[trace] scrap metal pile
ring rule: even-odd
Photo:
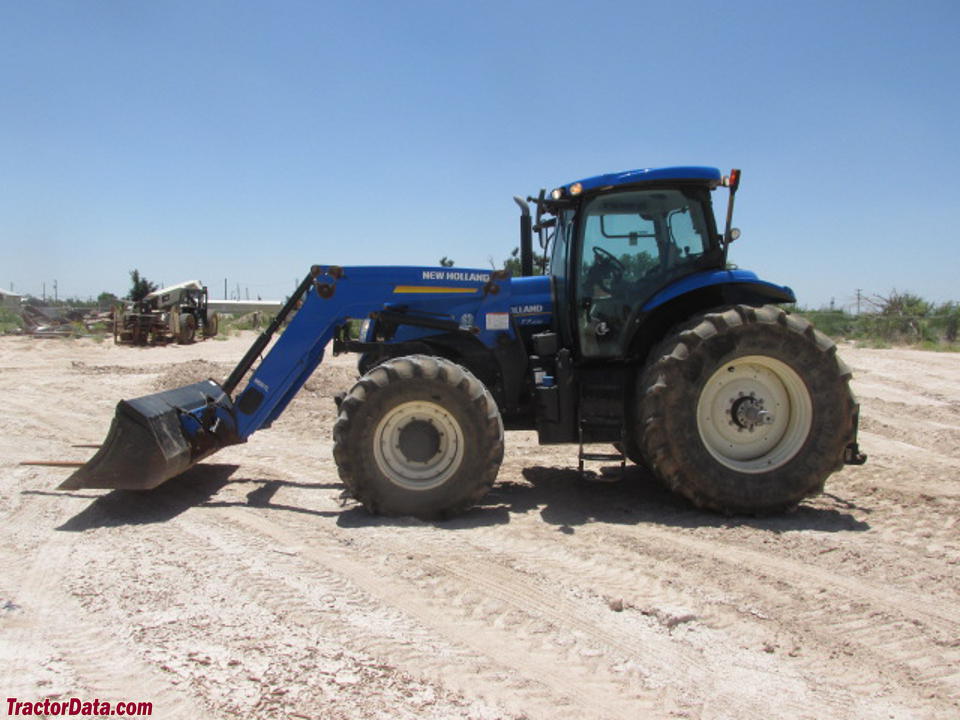
[[[23,333],[38,337],[76,337],[90,334],[111,325],[113,321],[113,311],[102,312],[97,309],[82,309],[67,307],[45,307],[27,304],[23,306],[20,313],[23,324]]]

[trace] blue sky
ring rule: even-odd
[[[36,294],[56,280],[60,297],[127,292],[131,268],[166,284],[198,277],[221,296],[224,278],[244,296],[281,297],[312,264],[434,264],[445,254],[462,266],[486,267],[505,258],[517,243],[517,211],[511,197],[595,174],[641,167],[690,164],[744,169],[734,222],[744,233],[731,250],[731,260],[773,281],[791,285],[805,305],[849,304],[857,287],[869,294],[908,290],[938,301],[960,299],[953,177],[960,162],[960,3],[954,2],[511,2],[168,2],[0,0],[0,287]]]

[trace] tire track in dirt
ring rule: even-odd
[[[919,406],[906,403],[888,400],[882,397],[869,397],[862,400],[861,404],[868,412],[862,419],[867,420],[876,419],[887,425],[892,436],[901,436],[907,434],[923,443],[934,441],[934,446],[948,444],[954,451],[960,444],[960,408],[951,403],[941,406]]]
[[[50,591],[52,581],[60,578],[67,563],[69,547],[52,541],[45,544],[37,555],[21,555],[17,548],[0,547],[0,564],[5,604],[9,614],[4,616],[3,631],[5,640],[0,655],[4,661],[3,686],[8,695],[36,699],[40,689],[31,682],[23,683],[24,678],[32,678],[37,667],[43,666],[48,673],[43,679],[44,685],[52,685],[54,679],[49,676],[50,671],[59,675],[63,672],[49,644],[44,619],[58,612],[53,595]],[[13,515],[7,515],[6,521],[25,516],[21,505]]]
[[[296,583],[303,573],[289,564],[278,563],[279,574],[263,578],[240,562],[265,555],[284,560],[249,533],[236,533],[224,540],[216,530],[215,511],[194,511],[163,520],[173,497],[153,494],[134,499],[114,496],[113,511],[102,505],[91,518],[93,527],[81,536],[90,563],[66,583],[81,599],[86,614],[97,622],[102,634],[118,628],[130,633],[130,642],[157,673],[159,668],[168,684],[186,687],[226,717],[286,720],[291,717],[389,717],[401,720],[436,720],[505,717],[437,691],[370,658],[357,657],[353,636],[371,633],[370,627],[345,631],[337,608],[326,616],[332,640],[318,635],[313,622],[317,608],[291,602],[275,589],[283,583]],[[103,578],[114,578],[119,582],[98,584]],[[194,703],[191,717],[197,717],[199,703]],[[140,506],[131,512],[125,500]],[[138,527],[142,521],[161,523]],[[122,527],[109,526],[118,519]],[[150,512],[150,520],[139,514]]]
[[[590,670],[594,673],[609,673],[611,669],[636,664],[650,684],[670,698],[682,697],[703,712],[708,706],[723,707],[730,716],[747,717],[771,714],[775,709],[770,696],[776,696],[776,712],[801,715],[810,704],[810,693],[816,693],[819,707],[849,707],[851,698],[837,699],[831,689],[816,688],[804,682],[794,671],[771,658],[748,652],[726,652],[721,660],[712,652],[709,644],[696,642],[696,634],[706,632],[705,628],[694,628],[695,618],[689,615],[655,611],[637,614],[610,612],[603,625],[582,619],[603,614],[600,603],[557,591],[562,584],[552,572],[544,585],[533,582],[535,575],[489,561],[472,558],[468,563],[452,558],[443,564],[452,577],[470,585],[485,588],[488,595],[507,598],[515,607],[536,608],[536,618],[545,618],[554,628],[587,638],[587,644],[602,648]],[[436,567],[430,560],[423,560],[424,567]],[[752,691],[753,687],[764,687],[763,694]],[[569,664],[569,652],[559,660]]]
[[[797,551],[806,546],[811,554],[821,555],[818,565],[831,567],[838,573],[851,573],[875,585],[893,584],[901,588],[923,588],[923,593],[932,601],[955,605],[960,600],[955,581],[960,562],[960,535],[959,531],[960,503],[930,488],[930,492],[923,492],[924,486],[912,480],[913,493],[905,492],[894,482],[887,483],[874,474],[864,479],[847,478],[845,487],[834,490],[844,495],[859,498],[853,512],[859,513],[871,525],[864,539],[869,539],[869,546],[848,538],[811,536],[797,543]],[[827,498],[813,501],[827,506]],[[789,540],[796,542],[799,538],[795,533]],[[844,506],[842,501],[833,507]]]
[[[398,603],[396,597],[406,597],[402,591],[384,598],[411,615],[422,616],[424,607],[432,602],[443,613],[460,615],[459,623],[477,621],[477,631],[491,635],[491,628],[508,634],[496,639],[497,649],[480,649],[499,660],[505,645],[524,642],[522,670],[540,653],[545,653],[539,667],[562,667],[575,671],[557,679],[563,692],[572,684],[582,689],[585,677],[592,677],[595,684],[603,680],[623,683],[622,668],[635,666],[647,683],[646,695],[662,708],[683,697],[686,703],[718,703],[742,717],[771,712],[774,695],[778,712],[803,716],[809,706],[845,708],[860,704],[841,688],[819,687],[817,682],[805,683],[792,668],[763,653],[747,652],[731,665],[728,646],[721,652],[685,643],[673,630],[675,619],[634,616],[630,622],[611,612],[602,626],[595,623],[596,609],[575,598],[560,596],[555,585],[541,586],[524,574],[484,559],[479,552],[438,550],[425,555],[423,537],[412,538],[412,542],[378,536],[375,543],[381,554],[388,553],[392,577],[399,573],[420,591],[412,608],[407,601]],[[327,566],[344,562],[333,558],[344,549],[326,542],[303,544],[302,536],[294,536],[298,550]],[[252,523],[246,515],[243,524],[290,543],[288,532],[259,517]],[[557,632],[571,634],[573,643],[557,648],[549,639]],[[384,593],[385,578],[375,573],[367,580],[376,586],[372,591]],[[365,558],[372,554],[355,540],[346,547]],[[358,568],[351,563],[341,569],[355,580]],[[748,689],[759,673],[764,678],[755,694]],[[425,622],[436,624],[436,616],[429,611]],[[370,573],[369,563],[363,563],[360,574]],[[749,674],[739,678],[739,663]],[[600,684],[597,694],[611,692]]]
[[[895,398],[893,402],[901,403],[906,407],[911,408],[910,413],[920,413],[919,408],[930,409],[955,417],[960,416],[960,404],[955,398],[942,392],[949,383],[944,377],[945,387],[925,387],[888,375],[870,373],[855,381],[855,388],[860,396],[868,403],[878,400],[884,401],[888,398]],[[928,383],[932,380],[928,372],[926,379]],[[858,378],[858,371],[854,370],[854,377]]]
[[[838,485],[837,481],[827,487],[829,492],[836,492],[841,487],[850,490],[849,494],[873,501],[877,501],[877,491],[882,491],[882,496],[878,499],[891,509],[904,514],[910,510],[909,505],[924,505],[931,499],[938,499],[952,507],[960,505],[960,480],[946,479],[943,469],[935,466],[921,466],[913,465],[909,481],[904,483],[904,474],[892,464],[887,464],[882,457],[875,455],[871,459],[871,471],[867,473],[851,473],[843,479],[843,486]]]
[[[778,634],[790,635],[795,642],[792,664],[823,685],[821,664],[834,665],[830,678],[848,676],[848,683],[858,682],[873,694],[883,684],[891,693],[902,680],[912,683],[911,694],[925,696],[931,688],[955,698],[959,651],[956,644],[957,612],[938,598],[893,592],[829,571],[809,568],[805,563],[723,543],[689,538],[668,530],[580,528],[577,541],[554,551],[560,541],[554,531],[524,527],[518,521],[509,527],[478,528],[467,531],[472,548],[512,567],[554,582],[558,591],[593,596],[598,604],[620,596],[631,606],[670,623],[689,614],[712,629],[727,630],[731,636],[748,640],[753,647]],[[855,643],[876,670],[865,682],[858,667],[853,672],[845,660],[830,661],[831,656],[846,655],[850,642]],[[649,565],[648,572],[637,566]]]
[[[278,608],[281,622],[321,628],[322,634],[336,638],[345,645],[360,650],[415,676],[424,675],[466,696],[478,694],[478,679],[486,687],[496,690],[494,701],[520,713],[519,699],[546,712],[553,704],[548,690],[491,666],[488,659],[468,648],[449,644],[444,636],[434,633],[432,627],[369,594],[350,577],[302,559],[303,547],[286,545],[287,537],[280,541],[259,531],[252,531],[230,513],[231,519],[220,518],[213,524],[190,526],[185,531],[212,548],[229,551],[236,565],[229,575],[232,589],[263,607]],[[446,672],[452,667],[463,667],[462,674]],[[251,562],[252,557],[264,558],[264,562]]]
[[[938,469],[950,468],[953,472],[960,468],[960,459],[910,442],[883,434],[864,429],[859,432],[859,439],[862,446],[870,450],[877,448],[874,454],[874,461],[879,457],[895,457],[900,464],[906,456],[913,471],[924,470],[929,473]],[[865,423],[865,427],[869,427],[871,423]]]
[[[492,717],[489,707],[474,708],[468,701],[452,696],[437,685],[435,695],[447,704],[431,711],[430,702],[413,714],[408,707],[390,710],[390,692],[398,689],[405,698],[415,694],[423,683],[418,674],[393,667],[396,662],[418,654],[438,662],[458,661],[459,656],[427,634],[407,624],[398,612],[379,609],[369,597],[338,574],[304,567],[298,556],[241,526],[233,526],[215,518],[224,511],[202,514],[203,522],[177,521],[177,526],[188,538],[197,558],[216,556],[224,574],[223,590],[240,606],[255,607],[272,615],[269,634],[257,640],[256,647],[271,654],[267,667],[258,670],[265,686],[253,712],[238,711],[243,717],[312,717],[313,708],[332,692],[340,696],[351,689],[353,680],[341,681],[343,675],[363,675],[372,668],[364,680],[362,716],[378,716],[370,704],[379,704],[378,712],[406,718]],[[299,642],[312,651],[315,641],[321,644],[313,664],[337,666],[336,678],[327,671],[304,676],[304,658],[291,648]],[[286,692],[309,678],[309,697],[288,697]],[[479,658],[464,658],[472,664],[472,681],[484,671]],[[332,711],[351,706],[348,694],[346,703],[339,698]],[[410,670],[417,670],[416,663],[402,662]],[[513,717],[498,711],[496,717]],[[346,709],[344,717],[353,715]]]
[[[811,648],[811,631],[815,632],[818,624],[813,618],[808,626],[782,625],[778,619],[785,611],[788,618],[793,609],[783,607],[783,592],[773,587],[780,580],[751,581],[749,589],[723,583],[705,582],[705,569],[699,562],[692,569],[689,562],[675,562],[670,546],[659,541],[644,543],[641,551],[633,542],[627,552],[610,552],[619,545],[606,539],[584,541],[582,537],[556,551],[549,548],[560,541],[543,533],[516,533],[504,538],[501,528],[471,530],[469,541],[475,550],[521,571],[553,583],[555,593],[591,598],[597,606],[607,605],[611,599],[623,601],[624,613],[637,612],[655,618],[667,628],[682,627],[692,630],[681,638],[708,658],[717,644],[726,646],[725,662],[735,663],[738,656],[770,651],[774,640],[780,645],[786,672],[803,676],[818,697],[818,707],[834,707],[838,717],[844,709],[860,706],[859,716],[876,716],[880,711],[848,691],[850,686],[859,682],[866,698],[880,694],[896,696],[901,709],[910,706],[913,698],[903,697],[897,686],[904,673],[891,671],[882,657],[877,674],[864,680],[862,670],[829,660],[837,645],[836,638],[821,634]],[[702,677],[715,677],[716,668],[707,668]],[[833,665],[833,672],[824,673],[823,665]],[[672,646],[670,656],[675,657],[678,649]],[[689,671],[681,667],[677,677]],[[731,652],[731,647],[739,647],[741,652]],[[736,572],[742,576],[743,566]]]
[[[772,576],[764,578],[764,583],[767,587],[774,588],[769,591],[770,598],[765,601],[767,607],[777,608],[771,613],[775,615],[782,609],[788,618],[794,611],[791,605],[784,606],[782,592],[775,589],[776,584],[784,582],[782,568],[776,569],[768,566],[766,570]],[[910,679],[904,677],[903,668],[891,664],[888,658],[878,657],[871,657],[868,663],[869,666],[876,668],[876,678],[891,678]],[[497,546],[509,545],[510,539],[514,534],[518,524],[514,523],[509,529],[498,527],[489,529],[491,536],[491,550],[496,550]],[[832,653],[841,652],[837,649],[842,646],[836,638],[822,632],[814,635],[821,644],[823,649],[820,654],[825,657]],[[692,579],[688,587],[682,591],[687,592],[698,587],[695,579],[699,576],[702,585],[702,575],[712,573],[712,568],[705,568],[702,564],[698,564],[690,572]],[[808,627],[800,626],[791,623],[786,626],[786,630],[798,637],[805,635],[809,636],[810,632],[809,628],[816,629],[818,618],[812,618]],[[537,535],[536,542],[549,544],[554,541],[556,529],[551,527],[548,533]],[[382,548],[372,548],[370,553],[374,555],[378,552],[395,551],[398,546],[392,541]],[[869,683],[864,687],[867,697],[876,690],[877,679]],[[874,603],[884,598],[884,591],[873,592],[871,599]],[[663,543],[650,542],[651,550],[651,555],[656,556],[657,547]],[[854,608],[845,616],[859,617],[859,610]],[[726,545],[719,545],[720,555],[727,554]],[[917,657],[911,661],[915,667],[921,665],[922,661]],[[597,555],[597,562],[605,562],[602,550]],[[308,533],[316,529],[305,523],[304,530]],[[930,597],[927,603],[935,603],[940,601]],[[902,602],[896,606],[898,610],[903,610],[904,606]],[[816,597],[811,597],[812,602],[819,603],[820,599]],[[900,638],[910,629],[909,625],[905,631],[901,631]],[[753,557],[766,557],[762,552]],[[439,547],[433,554],[443,553]],[[709,547],[711,541],[705,541],[704,546]],[[421,536],[417,542],[422,543],[425,538]],[[582,538],[584,534],[581,530],[577,536]],[[708,557],[713,557],[717,553],[709,553]],[[801,567],[805,564],[801,561],[797,564]],[[553,577],[560,577],[557,573],[553,573]],[[742,557],[734,565],[742,562]],[[788,561],[789,565],[797,561]],[[730,587],[728,578],[726,587]],[[851,581],[855,584],[859,584],[859,581]],[[890,636],[895,640],[897,635]],[[605,550],[609,554],[609,546]],[[896,622],[895,616],[891,622]],[[816,663],[812,660],[810,666]],[[838,660],[835,665],[841,665]],[[746,597],[751,597],[748,592]],[[666,531],[669,535],[672,531]],[[876,607],[872,611],[877,612]],[[732,586],[738,588],[737,584]],[[846,589],[849,590],[849,583]],[[868,647],[870,643],[865,643]],[[730,622],[729,618],[725,621]]]
[[[138,658],[136,652],[115,634],[103,631],[105,627],[64,589],[75,561],[72,538],[54,533],[31,555],[21,561],[3,552],[4,579],[11,578],[17,590],[13,595],[36,601],[21,608],[22,612],[6,641],[16,654],[2,684],[10,697],[19,692],[22,699],[30,700],[78,697],[85,701],[97,698],[111,702],[124,701],[151,702],[155,711],[167,718],[188,720],[197,717],[199,704],[197,698],[185,695],[174,688],[148,664]],[[35,665],[39,661],[58,673],[43,688],[20,680],[35,677]]]
[[[865,583],[859,578],[849,578],[819,569],[815,566],[741,547],[715,540],[705,541],[685,535],[667,532],[654,528],[642,528],[642,533],[652,538],[679,546],[685,550],[726,564],[752,568],[778,580],[802,580],[807,584],[819,587],[826,585],[842,590],[847,594],[891,612],[929,624],[951,634],[960,629],[960,610],[955,606],[948,606],[939,601],[918,597],[894,588],[878,588]]]
[[[956,355],[952,353],[940,353],[902,349],[892,351],[863,349],[846,347],[841,349],[841,354],[854,369],[854,388],[864,399],[899,397],[912,406],[933,404],[948,407],[960,415],[960,394],[956,378]]]
[[[960,615],[955,605],[944,604],[940,599],[912,595],[891,587],[884,588],[873,586],[859,578],[849,578],[802,563],[717,541],[704,541],[646,527],[641,534],[654,542],[641,541],[643,547],[671,545],[727,568],[725,572],[715,572],[713,577],[737,586],[760,583],[782,589],[770,615],[782,619],[785,628],[796,626],[802,634],[818,637],[823,646],[848,655],[844,649],[850,643],[855,644],[877,669],[889,677],[907,680],[918,694],[927,695],[931,689],[950,699],[954,708],[960,707]],[[615,533],[614,542],[626,548],[636,547],[638,538]],[[791,602],[791,594],[799,597]]]
[[[227,512],[224,519],[242,531],[251,532],[288,548],[302,559],[301,573],[329,578],[330,573],[340,578],[339,592],[359,604],[373,602],[392,608],[419,627],[420,640],[404,647],[378,639],[364,649],[395,662],[401,660],[412,673],[430,675],[464,693],[492,692],[496,701],[527,717],[614,718],[633,716],[661,717],[658,705],[635,673],[595,673],[596,661],[584,662],[600,654],[592,647],[581,657],[563,648],[559,650],[541,644],[539,632],[526,630],[518,620],[529,613],[474,584],[449,594],[445,590],[451,586],[443,564],[433,564],[426,576],[407,561],[401,576],[395,571],[385,574],[366,560],[354,560],[351,544],[309,540],[250,511]],[[273,567],[264,587],[269,593],[286,574]],[[585,620],[580,630],[597,635],[599,629]],[[431,584],[443,587],[422,594]],[[441,650],[422,652],[433,644]],[[416,582],[425,578],[439,582]],[[518,615],[507,619],[511,611]]]

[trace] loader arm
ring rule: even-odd
[[[150,489],[181,473],[199,461],[226,446],[245,442],[256,430],[268,427],[278,418],[322,360],[325,347],[350,318],[366,318],[373,312],[385,310],[408,317],[411,324],[439,321],[471,335],[490,347],[505,333],[513,338],[513,329],[508,321],[510,291],[500,292],[503,275],[483,270],[458,270],[412,267],[360,267],[314,266],[267,330],[257,339],[223,385],[210,380],[119,403],[108,437],[96,455],[62,484],[59,489],[98,488]],[[464,323],[464,318],[487,318],[482,327]],[[251,369],[250,379],[234,400],[233,394]],[[293,317],[267,351],[271,341],[294,310]]]
[[[461,315],[482,316],[484,309],[499,310],[506,307],[508,293],[500,293],[500,286],[489,271],[476,270],[438,271],[431,268],[399,267],[338,267],[322,268],[315,265],[301,290],[301,305],[292,319],[255,370],[245,388],[236,398],[237,433],[243,441],[260,428],[269,427],[280,415],[323,359],[324,349],[349,319],[363,319],[375,312],[392,312],[399,308],[412,325],[428,325],[459,328]],[[508,324],[501,328],[464,327],[461,331],[476,336],[488,346],[493,346],[493,335],[506,332],[512,336],[512,329]],[[229,378],[224,389],[232,391]],[[242,361],[237,370],[244,371]]]

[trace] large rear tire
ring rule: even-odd
[[[216,336],[218,334],[219,324],[219,314],[216,312],[207,311],[206,320],[203,325],[202,334],[204,338],[208,338]]]
[[[616,451],[624,455],[628,460],[637,465],[643,466],[647,465],[645,459],[634,441],[628,436],[624,442],[614,442],[613,446]]]
[[[394,516],[409,515],[430,520],[453,516],[473,506],[492,486],[503,458],[503,424],[496,404],[486,387],[465,368],[440,357],[415,355],[388,360],[364,375],[343,399],[334,429],[334,456],[340,476],[349,493],[371,513]]]
[[[805,498],[821,492],[827,477],[842,466],[845,446],[854,439],[857,404],[849,388],[850,371],[836,355],[835,343],[804,321],[775,306],[752,307],[740,305],[699,316],[670,335],[652,354],[637,391],[636,416],[640,419],[637,442],[660,480],[698,506],[727,513],[766,514],[791,508]]]

